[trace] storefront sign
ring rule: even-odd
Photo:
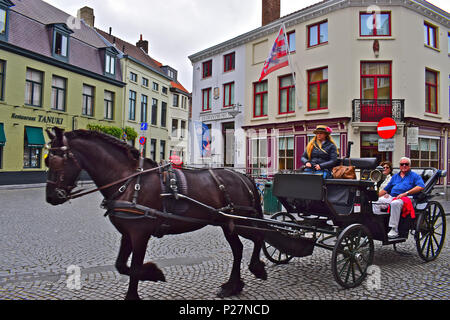
[[[35,121],[48,124],[62,125],[64,119],[62,118],[50,116],[45,116],[39,115],[33,116],[21,115],[14,113],[12,113],[11,118],[13,119],[26,120],[31,121]]]
[[[390,152],[394,151],[395,143],[394,144],[394,139],[379,139],[378,142],[378,151],[381,152]]]
[[[419,132],[419,128],[417,127],[408,127],[407,130],[407,145],[417,145],[419,144],[419,140],[418,136]]]
[[[200,116],[200,121],[202,122],[211,121],[215,121],[225,119],[229,119],[234,117],[227,111],[228,112],[224,112],[207,114]]]

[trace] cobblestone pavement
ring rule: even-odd
[[[107,218],[103,217],[104,210],[98,208],[102,198],[98,193],[55,207],[45,203],[45,188],[31,188],[18,190],[0,190],[0,299],[18,299],[57,300],[62,299],[85,300],[103,299],[108,300],[123,299],[127,288],[128,278],[117,273],[114,266],[119,246],[119,235]],[[242,266],[242,277],[246,284],[243,293],[229,300],[309,300],[324,299],[328,300],[403,299],[435,299],[448,300],[450,296],[450,256],[447,236],[445,247],[436,262],[424,263],[418,256],[413,239],[398,245],[398,253],[390,246],[382,246],[376,241],[374,264],[381,268],[381,288],[369,290],[365,285],[349,290],[342,290],[334,280],[331,269],[331,252],[317,247],[312,256],[292,259],[288,265],[274,265],[263,257],[267,266],[268,280],[264,281],[255,278],[247,269],[253,243],[244,239],[244,256]],[[231,270],[232,258],[231,251],[219,228],[210,226],[194,232],[160,238],[151,238],[147,252],[146,261],[153,260],[165,273],[167,283],[140,282],[139,291],[141,298],[149,300],[181,299],[198,300],[209,300],[218,299],[215,295],[220,285],[227,280]],[[69,289],[67,285],[68,276],[67,269],[71,264],[81,268],[81,289]]]

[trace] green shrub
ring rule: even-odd
[[[113,136],[117,138],[122,140],[122,132],[123,132],[122,128],[121,128],[114,126],[108,126],[97,124],[88,124],[86,129],[90,130],[102,132]],[[137,137],[137,132],[131,127],[125,127],[125,129],[124,130],[127,136],[127,140],[135,140]]]

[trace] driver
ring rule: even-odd
[[[404,201],[401,198],[411,196],[420,192],[424,189],[425,185],[421,176],[414,172],[412,172],[410,167],[411,161],[408,157],[402,157],[400,160],[400,172],[394,175],[384,189],[380,191],[378,202],[373,204],[373,213],[380,213],[382,208],[387,208],[390,203],[390,213],[389,226],[391,229],[388,234],[389,239],[398,237],[398,229],[399,221],[402,211]]]

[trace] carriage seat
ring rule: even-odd
[[[345,158],[340,160],[342,164],[347,166],[350,165],[355,166],[356,169],[367,170],[371,170],[376,169],[377,165],[378,167],[378,162],[377,158],[373,157],[369,157],[371,158]]]

